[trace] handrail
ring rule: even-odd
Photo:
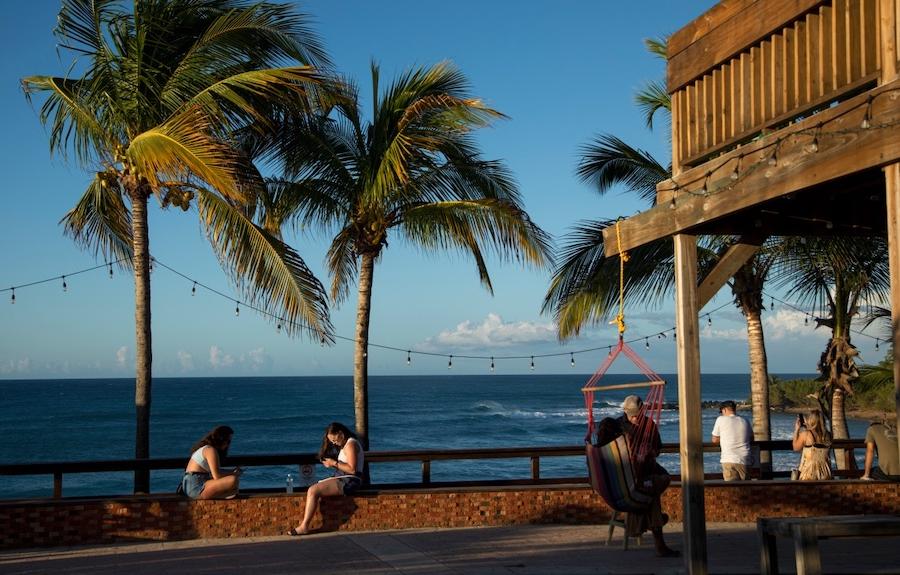
[[[439,485],[470,485],[499,483],[522,484],[544,484],[555,480],[540,477],[540,459],[548,457],[571,457],[584,455],[584,445],[568,446],[559,446],[433,450],[399,450],[366,452],[366,460],[370,463],[408,462],[420,462],[422,466],[422,486],[435,486],[430,477],[430,465],[431,461],[526,458],[531,458],[531,478],[496,481],[443,482]],[[0,476],[54,475],[54,498],[62,498],[62,479],[65,474],[108,472],[131,472],[139,470],[162,470],[183,469],[187,458],[150,458],[140,459],[77,461],[5,464],[0,465]],[[315,453],[287,453],[282,454],[248,455],[230,455],[224,463],[228,466],[312,465],[319,463]],[[789,439],[752,442],[754,449],[765,451],[792,451],[792,443]],[[832,448],[849,450],[866,447],[862,439],[834,440]],[[679,453],[679,443],[664,443],[661,448],[662,453]],[[702,443],[703,452],[718,452],[720,448],[718,444]],[[861,475],[858,470],[834,472],[838,476],[853,477]],[[787,477],[791,472],[768,472],[764,478]],[[706,474],[715,477],[719,474]]]

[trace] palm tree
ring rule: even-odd
[[[584,325],[605,322],[613,312],[619,297],[618,258],[604,257],[602,229],[614,224],[614,220],[580,221],[569,235],[543,304],[543,311],[553,313],[557,321],[559,337],[565,339],[576,336]],[[762,304],[762,288],[777,251],[777,242],[768,242],[767,246],[745,264],[730,282],[735,303],[745,316],[747,324],[754,437],[758,440],[770,440],[767,363],[761,319]],[[582,149],[582,157],[577,171],[578,177],[603,194],[619,183],[651,205],[655,202],[657,184],[672,177],[671,166],[665,167],[644,151],[633,148],[615,136],[602,134]],[[674,249],[671,241],[661,240],[629,251],[629,260],[625,268],[624,285],[626,302],[639,305],[656,304],[674,288]],[[658,82],[651,82],[636,94],[636,102],[643,111],[647,126],[652,129],[654,116],[660,111],[670,111],[671,102],[664,86]],[[712,267],[731,242],[731,238],[705,238],[699,254],[701,272]],[[645,41],[648,51],[666,59],[666,41],[650,39]],[[761,463],[764,469],[771,464],[770,454],[761,452]]]
[[[295,326],[319,336],[330,333],[325,291],[296,252],[251,222],[240,207],[254,195],[252,172],[230,141],[230,132],[271,112],[278,101],[311,102],[309,89],[322,81],[311,64],[328,63],[318,41],[305,26],[305,17],[284,5],[263,2],[251,6],[240,0],[135,0],[132,12],[116,0],[63,0],[55,32],[63,48],[73,53],[78,77],[33,76],[22,80],[27,99],[37,93],[45,98],[39,118],[49,128],[51,153],[71,152],[80,165],[96,174],[76,206],[64,218],[66,232],[78,242],[111,259],[124,259],[133,270],[135,286],[136,420],[135,457],[149,458],[149,424],[151,397],[150,259],[147,214],[149,196],[156,196],[164,207],[171,205],[187,210],[194,202],[211,243],[239,287],[267,311],[277,309]],[[135,473],[135,491],[149,490],[149,471]]]
[[[849,439],[845,411],[845,396],[853,393],[853,384],[859,375],[855,358],[860,354],[851,342],[851,323],[864,303],[872,305],[884,302],[890,286],[890,274],[887,262],[887,246],[885,238],[833,238],[791,239],[792,245],[785,252],[790,255],[775,269],[780,285],[790,286],[788,297],[796,297],[798,302],[823,311],[822,317],[816,319],[816,327],[823,326],[831,328],[832,334],[819,360],[818,367],[823,384],[819,399],[830,420],[833,437],[837,439]],[[847,469],[849,458],[841,457],[842,453],[837,452],[837,462],[840,469]]]
[[[258,217],[274,229],[290,219],[334,234],[327,256],[327,266],[332,277],[331,296],[336,303],[347,298],[352,280],[358,281],[354,363],[354,403],[356,431],[366,449],[369,441],[367,377],[367,354],[374,266],[393,233],[426,251],[458,250],[473,257],[483,285],[492,292],[484,251],[493,250],[503,259],[510,258],[541,266],[549,262],[549,237],[532,222],[523,208],[514,182],[502,162],[482,160],[471,133],[503,115],[468,95],[468,82],[458,70],[446,63],[403,73],[382,93],[378,66],[372,64],[373,107],[371,121],[363,123],[357,88],[347,81],[345,102],[339,103],[330,117],[317,120],[306,118],[287,123],[272,145],[284,160],[285,178],[270,181],[268,197],[260,206]]]

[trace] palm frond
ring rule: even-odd
[[[132,259],[132,241],[130,212],[123,202],[122,193],[117,181],[97,175],[90,184],[78,202],[61,220],[66,235],[71,237],[76,243],[94,252],[95,256],[101,254],[110,261],[123,260],[128,268]]]
[[[246,218],[240,211],[211,191],[199,189],[198,209],[209,240],[229,270],[233,280],[257,306],[283,321],[285,328],[294,333],[305,333],[317,340],[324,338],[330,341],[334,335],[328,312],[327,297],[324,287],[308,268],[302,258],[290,247]]]
[[[671,99],[665,87],[661,82],[655,81],[650,81],[635,95],[635,101],[644,116],[647,127],[652,130],[655,114],[661,110],[671,111]]]
[[[633,148],[614,135],[600,134],[592,143],[581,147],[581,158],[576,172],[580,179],[596,188],[601,194],[605,193],[616,184],[622,184],[629,190],[637,193],[640,198],[652,204],[655,200],[657,184],[670,176],[671,170],[661,165],[647,152]]]
[[[353,247],[354,243],[354,238],[349,228],[344,228],[334,237],[327,253],[326,260],[332,280],[330,293],[333,301],[342,302],[349,294],[349,288],[358,271],[358,261]]]

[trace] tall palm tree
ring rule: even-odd
[[[822,386],[820,400],[830,420],[834,439],[849,439],[845,411],[845,396],[853,393],[853,384],[859,375],[855,358],[860,354],[851,342],[851,323],[863,304],[879,304],[885,301],[890,288],[886,238],[869,238],[831,238],[791,239],[792,246],[786,250],[787,257],[776,267],[775,274],[782,286],[790,286],[788,296],[797,298],[797,302],[822,311],[822,317],[816,320],[817,326],[830,327],[832,333],[818,364]],[[840,470],[848,467],[845,458],[838,451],[837,460]]]
[[[147,213],[149,196],[156,196],[165,208],[171,204],[186,210],[195,205],[213,247],[238,285],[260,306],[273,310],[317,337],[330,332],[325,291],[295,251],[251,222],[241,208],[254,193],[255,181],[244,157],[231,144],[229,133],[269,112],[281,101],[311,103],[310,90],[322,80],[311,64],[328,63],[318,41],[306,27],[304,16],[283,5],[263,2],[251,5],[241,0],[134,0],[132,10],[117,0],[63,0],[55,32],[62,48],[73,54],[76,77],[33,76],[22,80],[27,98],[39,93],[44,99],[39,118],[49,128],[51,153],[71,152],[80,165],[96,174],[79,201],[64,219],[66,231],[78,242],[112,259],[124,258],[133,270],[135,286],[136,420],[135,457],[149,458],[149,424],[151,396],[150,258]],[[149,490],[149,471],[135,474],[135,491]]]
[[[469,86],[463,74],[447,63],[405,72],[381,92],[379,68],[372,64],[373,106],[371,120],[364,123],[357,89],[351,82],[346,83],[347,96],[327,119],[290,121],[275,140],[278,156],[284,159],[285,178],[270,181],[268,198],[261,206],[259,217],[274,228],[291,219],[334,234],[327,256],[333,301],[340,302],[348,297],[351,283],[356,278],[358,285],[354,362],[354,403],[356,431],[366,449],[369,441],[367,377],[367,351],[375,264],[393,234],[426,251],[457,250],[473,257],[483,285],[492,291],[484,250],[495,251],[499,256],[541,266],[550,260],[549,238],[524,212],[515,184],[502,162],[482,160],[471,133],[503,115],[468,95]]]
[[[564,339],[576,336],[584,325],[605,322],[613,312],[618,301],[618,258],[605,258],[601,229],[614,224],[614,220],[580,221],[569,235],[543,304],[543,311],[553,313],[558,322],[559,338]],[[777,251],[777,242],[768,242],[767,247],[748,261],[730,282],[735,303],[745,316],[747,325],[754,437],[758,440],[770,440],[770,426],[768,392],[768,372],[761,318],[763,285]],[[655,201],[656,185],[672,176],[671,166],[665,167],[644,151],[633,148],[615,136],[602,134],[583,148],[577,172],[579,178],[603,194],[620,183],[651,206]],[[629,251],[624,280],[625,300],[631,304],[644,305],[658,304],[674,287],[674,249],[671,241],[661,240]],[[654,118],[659,111],[669,112],[672,106],[669,96],[661,82],[650,82],[636,94],[635,100],[643,112],[647,126],[652,130]],[[700,270],[711,269],[719,255],[726,251],[731,238],[703,238],[700,253]],[[644,42],[649,52],[666,59],[666,40],[650,39]],[[761,463],[764,469],[772,462],[768,453],[761,453]]]

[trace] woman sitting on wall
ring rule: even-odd
[[[234,431],[230,426],[217,426],[196,443],[192,448],[192,454],[186,467],[182,482],[182,488],[185,494],[193,499],[212,499],[232,498],[237,494],[239,486],[239,477],[242,472],[239,467],[227,472],[220,469],[220,462],[226,456],[229,449]]]
[[[830,463],[831,435],[825,428],[821,410],[811,410],[805,418],[799,413],[795,425],[792,445],[794,451],[802,451],[799,469],[799,480],[825,480],[833,478]]]

